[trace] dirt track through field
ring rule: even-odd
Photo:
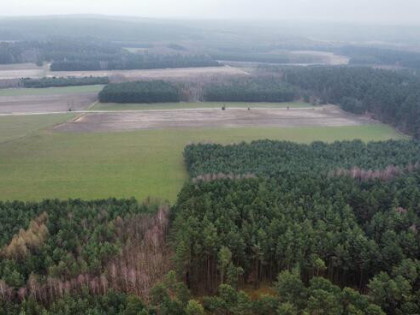
[[[11,113],[30,113],[53,112],[61,112],[68,111],[70,107],[72,111],[86,109],[91,104],[97,100],[97,93],[83,93],[71,95],[67,94],[57,95],[30,95],[8,96],[0,96],[0,114]]]
[[[227,110],[202,108],[198,109],[152,110],[124,112],[94,112],[86,113],[75,120],[56,127],[55,130],[63,132],[90,132],[129,131],[149,129],[174,128],[207,127],[250,127],[254,126],[265,127],[292,127],[315,126],[352,126],[375,123],[377,122],[364,117],[352,115],[344,112],[335,106],[330,105],[316,108],[301,108],[289,109],[257,108],[249,110],[245,108],[232,108]]]

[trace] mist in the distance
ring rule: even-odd
[[[396,25],[419,24],[420,12],[420,2],[415,0],[346,0],[342,1],[334,0],[262,0],[258,1],[248,0],[180,0],[176,1],[170,0],[125,0],[121,1],[107,0],[18,0],[2,4],[0,16],[64,15],[73,14],[94,14],[135,16],[157,18],[183,18],[206,19],[267,19],[300,20],[371,24],[389,24]]]

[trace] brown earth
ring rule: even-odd
[[[249,110],[240,108],[230,109],[223,111],[220,109],[203,109],[150,110],[138,111],[114,112],[96,112],[86,113],[75,120],[56,127],[55,130],[66,132],[97,132],[120,131],[129,131],[146,129],[204,127],[249,127],[253,126],[274,127],[326,126],[351,126],[375,123],[373,120],[363,117],[352,115],[344,112],[335,106],[329,105],[316,108],[277,109],[269,108],[257,108]]]
[[[13,113],[30,113],[53,112],[59,112],[68,111],[70,107],[72,111],[86,109],[91,104],[97,100],[97,93],[84,93],[80,94],[73,94],[51,95],[31,95],[9,96],[0,96],[0,114]]]
[[[0,80],[12,79],[29,78],[38,78],[43,77],[45,73],[45,69],[43,67],[39,67],[34,64],[24,63],[26,64],[16,64],[4,65],[0,65]]]
[[[44,67],[38,67],[33,64],[14,64],[12,65],[0,65],[0,80],[25,78],[56,77],[64,77],[71,76],[75,77],[96,76],[102,77],[106,76],[119,78],[121,80],[150,79],[170,79],[187,78],[219,76],[219,75],[226,76],[246,75],[248,73],[238,68],[228,66],[214,67],[179,68],[161,69],[129,70],[97,71],[62,71],[54,72],[48,70],[48,64]]]
[[[58,72],[48,72],[47,77],[58,76],[64,77],[71,76],[79,77],[92,76],[108,76],[114,81],[161,79],[184,79],[200,77],[225,76],[247,75],[247,72],[237,68],[228,66],[223,66],[219,67],[208,67],[186,68],[157,69],[143,70],[124,70],[102,71],[76,71],[66,72],[62,71]]]

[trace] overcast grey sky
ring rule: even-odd
[[[1,7],[0,14],[4,16],[66,14],[93,14],[122,15],[148,17],[227,18],[307,19],[378,24],[420,24],[420,0],[0,0]]]

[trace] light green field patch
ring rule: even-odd
[[[5,141],[9,141],[27,136],[36,132],[42,129],[56,125],[64,122],[70,119],[76,115],[72,114],[55,114],[53,115],[42,115],[20,116],[0,116],[0,144]]]
[[[39,88],[22,88],[4,89],[0,89],[0,96],[12,96],[35,95],[63,95],[70,94],[93,93],[99,93],[102,89],[104,85],[88,85],[84,86],[79,86],[61,87]]]
[[[393,139],[406,139],[391,128],[383,125],[370,125],[368,126],[301,128],[226,128],[154,130],[112,133],[58,133],[45,131],[14,141],[0,144],[0,200],[41,200],[47,198],[74,198],[91,199],[112,197],[125,198],[135,196],[139,201],[149,196],[158,197],[174,202],[179,191],[187,178],[182,155],[185,145],[194,142],[212,142],[225,144],[262,139],[288,140],[307,143],[317,140],[327,141],[361,139],[365,141]]]
[[[183,109],[206,108],[221,108],[224,106],[228,108],[288,108],[286,107],[295,108],[301,108],[312,107],[310,103],[297,102],[269,103],[237,102],[182,102],[178,103],[165,103],[143,104],[127,104],[105,103],[98,103],[90,109],[95,110],[124,111],[125,110],[139,110],[162,109]]]

